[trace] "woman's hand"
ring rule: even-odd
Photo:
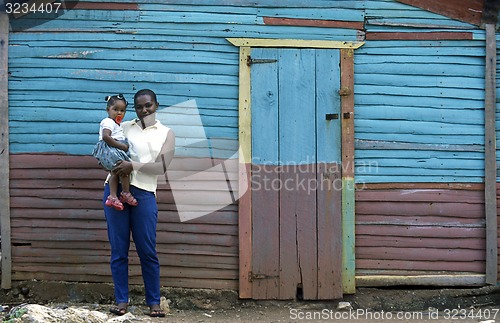
[[[116,173],[119,176],[129,176],[133,169],[133,167],[132,162],[122,160],[117,162],[115,167],[113,168],[112,172]]]

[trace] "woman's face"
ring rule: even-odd
[[[145,94],[140,96],[139,96],[135,99],[134,103],[134,107],[138,118],[142,119],[151,114],[155,113],[158,107],[158,103],[153,100],[149,94]]]

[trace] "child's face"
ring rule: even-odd
[[[116,100],[113,105],[112,105],[107,108],[108,116],[110,118],[114,120],[119,124],[125,115],[126,111],[126,107],[125,103],[121,100]]]

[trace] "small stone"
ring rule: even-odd
[[[163,310],[165,314],[171,313],[170,312],[170,303],[171,303],[170,299],[166,299],[166,298],[162,296],[160,299],[160,306],[161,310]]]
[[[338,303],[337,308],[339,310],[351,310],[352,308],[352,306],[350,302],[343,302],[343,301]]]

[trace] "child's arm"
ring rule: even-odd
[[[103,129],[102,135],[103,141],[104,141],[109,145],[113,147],[117,148],[126,152],[127,151],[128,151],[129,146],[125,144],[118,141],[111,137],[111,130],[107,129]]]
[[[117,162],[116,166],[113,168],[113,172],[120,176],[128,176],[133,170],[137,170],[149,174],[153,174],[160,175],[165,174],[170,163],[174,155],[175,149],[175,133],[170,129],[166,140],[163,145],[159,155],[156,161],[151,163],[147,163],[131,162],[122,160]]]

